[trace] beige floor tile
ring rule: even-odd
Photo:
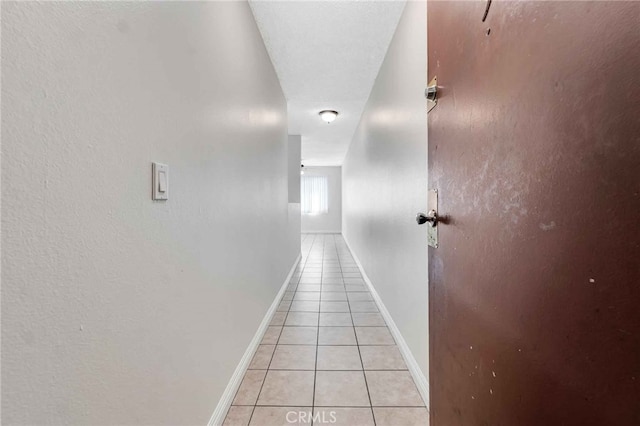
[[[283,325],[286,317],[287,312],[276,312],[273,316],[270,325]]]
[[[348,283],[355,284],[364,284],[364,280],[360,274],[356,273],[343,273],[343,279],[345,283],[350,282]]]
[[[358,348],[357,346],[318,346],[317,353],[317,361],[316,368],[319,370],[362,370],[362,365]]]
[[[357,345],[354,328],[352,327],[320,327],[318,333],[318,345]]]
[[[259,396],[257,405],[294,406],[312,406],[313,402],[314,382],[314,371],[282,371],[270,370],[267,374],[262,389]]]
[[[293,300],[296,301],[319,301],[320,299],[320,293],[319,291],[317,292],[296,292],[296,293]]]
[[[367,292],[369,291],[366,286],[365,286],[361,284],[353,284],[345,283],[345,287],[347,292]]]
[[[320,312],[346,312],[346,313],[350,312],[349,306],[348,302],[332,301],[321,301],[320,304]]]
[[[265,345],[266,344],[276,344],[280,335],[282,328],[282,326],[269,326],[266,331],[263,337],[261,344]]]
[[[318,301],[293,301],[290,308],[290,312],[319,312],[320,302]]]
[[[372,295],[368,292],[352,292],[348,294],[348,298],[349,302],[362,302],[373,301],[373,299]]]
[[[355,408],[333,407],[316,407],[314,410],[314,424],[321,425],[344,426],[374,426],[375,424],[371,408]],[[401,426],[399,423],[394,426]]]
[[[311,425],[312,407],[262,407],[258,406],[255,409],[250,425],[253,426],[280,426],[303,425]]]
[[[321,292],[325,293],[328,292],[345,292],[345,286],[341,284],[323,284],[322,287]]]
[[[356,313],[374,313],[379,311],[375,302],[369,301],[360,301],[358,302],[350,302],[351,312]],[[367,294],[365,293],[348,293],[351,294]]]
[[[300,312],[289,312],[289,313],[285,322],[285,326],[318,326],[318,313]]]
[[[246,373],[233,401],[233,405],[255,405],[261,387],[267,370],[248,370]]]
[[[379,426],[429,426],[429,414],[426,408],[422,407],[410,408],[411,407],[391,408],[373,407],[376,423]]]
[[[321,298],[322,301],[347,301],[347,299],[346,292],[323,292]]]
[[[315,399],[315,406],[322,407],[342,406],[355,407],[363,407],[370,406],[370,403],[364,377],[363,372],[359,371],[316,371]]]
[[[268,369],[275,347],[275,345],[259,345],[259,346],[248,368],[251,370],[264,370]]]
[[[315,345],[317,341],[318,331],[318,327],[284,327],[279,339],[278,344],[283,345]]]
[[[355,329],[359,345],[395,345],[395,342],[389,331],[387,327],[355,327]]]
[[[268,329],[234,400],[234,405],[228,414],[225,425],[246,425],[251,417],[251,424],[261,426],[301,424],[309,425],[314,414],[318,425],[324,424],[356,426],[385,425],[401,426],[428,425],[428,413],[398,349],[355,263],[340,238],[332,235],[303,235],[303,259],[283,297]],[[316,413],[310,408],[314,402],[314,389]],[[373,400],[376,419],[370,406]]]
[[[314,370],[316,358],[316,345],[278,345],[275,351],[269,368],[272,370]]]
[[[379,313],[352,313],[353,321],[355,326],[387,326],[381,314]]]
[[[290,301],[283,301],[285,300],[281,301],[277,308],[277,312],[287,312],[292,302]]]
[[[320,292],[322,287],[321,285],[317,284],[300,284],[297,289],[298,292]]]
[[[350,313],[320,313],[320,321],[319,326],[353,326],[353,324]]]
[[[398,406],[408,407],[413,406],[424,406],[424,403],[410,374],[408,371],[365,371],[371,401],[373,406],[381,406],[385,407]]]
[[[407,367],[401,354],[397,346],[360,346],[360,353],[365,370],[407,370]]]
[[[245,426],[249,425],[250,419],[253,412],[253,406],[232,406],[229,410],[222,426]]]
[[[316,278],[301,278],[299,285],[320,285],[322,281],[323,280],[319,277],[314,277]]]

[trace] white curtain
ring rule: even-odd
[[[328,180],[326,176],[301,176],[301,208],[302,214],[311,215],[315,215],[324,213],[328,213]]]

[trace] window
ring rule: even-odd
[[[301,176],[301,208],[302,214],[309,215],[328,214],[328,180],[326,176]]]

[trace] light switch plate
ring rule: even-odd
[[[168,166],[165,164],[153,162],[152,165],[152,200],[168,200],[169,183]]]

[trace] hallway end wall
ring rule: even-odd
[[[427,124],[424,94],[426,83],[426,2],[407,2],[406,6],[343,164],[343,233],[401,333],[424,375],[428,378],[428,281],[426,228],[416,226],[415,215],[426,208],[427,180]]]
[[[2,424],[206,424],[231,377],[300,252],[300,235],[288,236],[287,104],[247,2],[2,2]],[[169,200],[151,201],[151,161],[166,163],[169,168]]]
[[[318,166],[316,167],[310,166],[304,168],[305,176],[326,176],[328,181],[328,213],[316,215],[302,215],[302,233],[341,233],[342,229],[342,172],[340,166]]]

